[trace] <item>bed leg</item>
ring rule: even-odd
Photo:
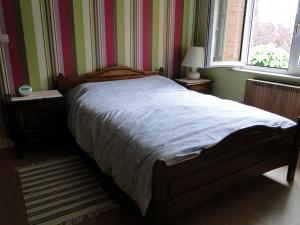
[[[287,180],[288,182],[292,182],[294,180],[295,174],[297,167],[297,163],[299,155],[300,145],[300,116],[298,119],[298,130],[296,135],[295,146],[295,150],[293,156],[292,154],[292,159],[288,167]]]
[[[152,190],[153,194],[152,199],[152,216],[151,221],[156,225],[161,225],[165,224],[165,213],[167,202],[167,179],[168,181],[167,172],[167,166],[165,162],[160,160],[157,160],[154,166],[153,175],[153,183]]]
[[[287,179],[288,182],[293,182],[297,166],[297,160],[296,163],[293,163],[289,164],[288,168]]]

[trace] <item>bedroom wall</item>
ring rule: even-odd
[[[250,72],[245,72],[232,70],[231,68],[219,68],[217,69],[206,69],[203,73],[205,76],[215,81],[213,85],[213,94],[222,98],[224,98],[243,102],[244,98],[244,94],[246,85],[246,80],[251,78],[258,79],[262,79],[276,82],[292,84],[296,85],[300,85],[300,78],[296,77],[281,75],[283,76],[263,74],[255,72],[256,71]]]
[[[179,76],[181,72],[180,64],[187,48],[194,41],[195,13],[199,4],[200,0],[27,0],[0,0],[0,25],[3,33],[8,33],[10,40],[9,44],[4,47],[5,52],[4,57],[6,68],[1,78],[6,93],[13,93],[21,84],[30,84],[34,91],[51,89],[58,74],[63,73],[68,76],[77,76],[109,66],[124,65],[140,69],[149,70],[157,69],[162,66],[165,68],[168,76]]]
[[[198,15],[200,0],[0,0],[0,33],[8,33],[10,39],[9,44],[0,44],[1,48],[0,60],[2,64],[0,79],[2,93],[0,99],[5,94],[14,93],[21,84],[28,84],[32,86],[34,91],[52,89],[59,72],[68,76],[77,76],[109,66],[128,66],[145,70],[155,70],[162,66],[165,70],[168,77],[179,77],[182,69],[180,65],[187,49],[194,42],[195,20],[200,18]],[[3,108],[0,104],[0,144],[5,134],[1,112]]]

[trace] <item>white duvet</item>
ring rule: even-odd
[[[216,143],[228,135],[240,129],[255,125],[262,125],[286,128],[296,124],[290,120],[268,112],[228,100],[223,100],[213,96],[201,94],[188,90],[172,81],[166,78],[158,76],[129,80],[115,81],[81,84],[67,93],[68,125],[76,140],[83,150],[93,157],[103,172],[111,176],[121,189],[131,196],[138,205],[144,215],[151,199],[152,169],[155,161],[159,158],[167,161],[171,161],[194,154],[200,154],[203,147]]]

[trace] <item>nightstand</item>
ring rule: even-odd
[[[62,95],[57,90],[52,90],[48,91],[34,92],[25,97],[10,96],[6,96],[5,102],[7,109],[9,120],[9,132],[11,137],[15,143],[17,158],[23,158],[23,151],[26,145],[42,141],[55,142],[57,137],[61,136],[62,132],[65,131],[64,100]]]
[[[211,88],[213,81],[211,80],[206,79],[202,79],[194,80],[186,79],[182,78],[184,79],[175,79],[176,82],[190,90],[192,90],[201,93],[211,93]]]

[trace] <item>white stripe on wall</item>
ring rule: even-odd
[[[102,68],[107,66],[106,53],[106,44],[105,27],[105,9],[104,0],[99,0],[99,14],[98,18],[102,18],[101,19],[99,22],[100,28],[99,27],[100,35],[100,40],[102,41],[100,47],[101,58],[102,58],[100,66]],[[101,16],[102,15],[104,16]]]
[[[137,7],[138,13],[137,11],[138,19],[138,31],[137,29],[139,43],[138,54],[138,69],[142,69],[143,67],[143,2],[141,1],[137,1]]]
[[[60,22],[60,18],[58,2],[60,0],[52,0],[54,1],[49,1],[50,5],[50,7],[51,13],[50,11],[51,17],[51,21],[52,37],[54,41],[54,46],[55,46],[53,50],[54,54],[54,60],[55,68],[53,68],[54,70],[54,75],[58,75],[58,73],[65,73],[64,70],[63,58],[62,45],[61,33]]]
[[[170,6],[168,7],[169,13],[169,33],[167,34],[168,36],[168,45],[169,43],[168,49],[169,53],[168,62],[168,76],[173,73],[173,57],[174,41],[174,29],[176,24],[174,23],[175,15],[175,1],[169,0],[169,2]]]

